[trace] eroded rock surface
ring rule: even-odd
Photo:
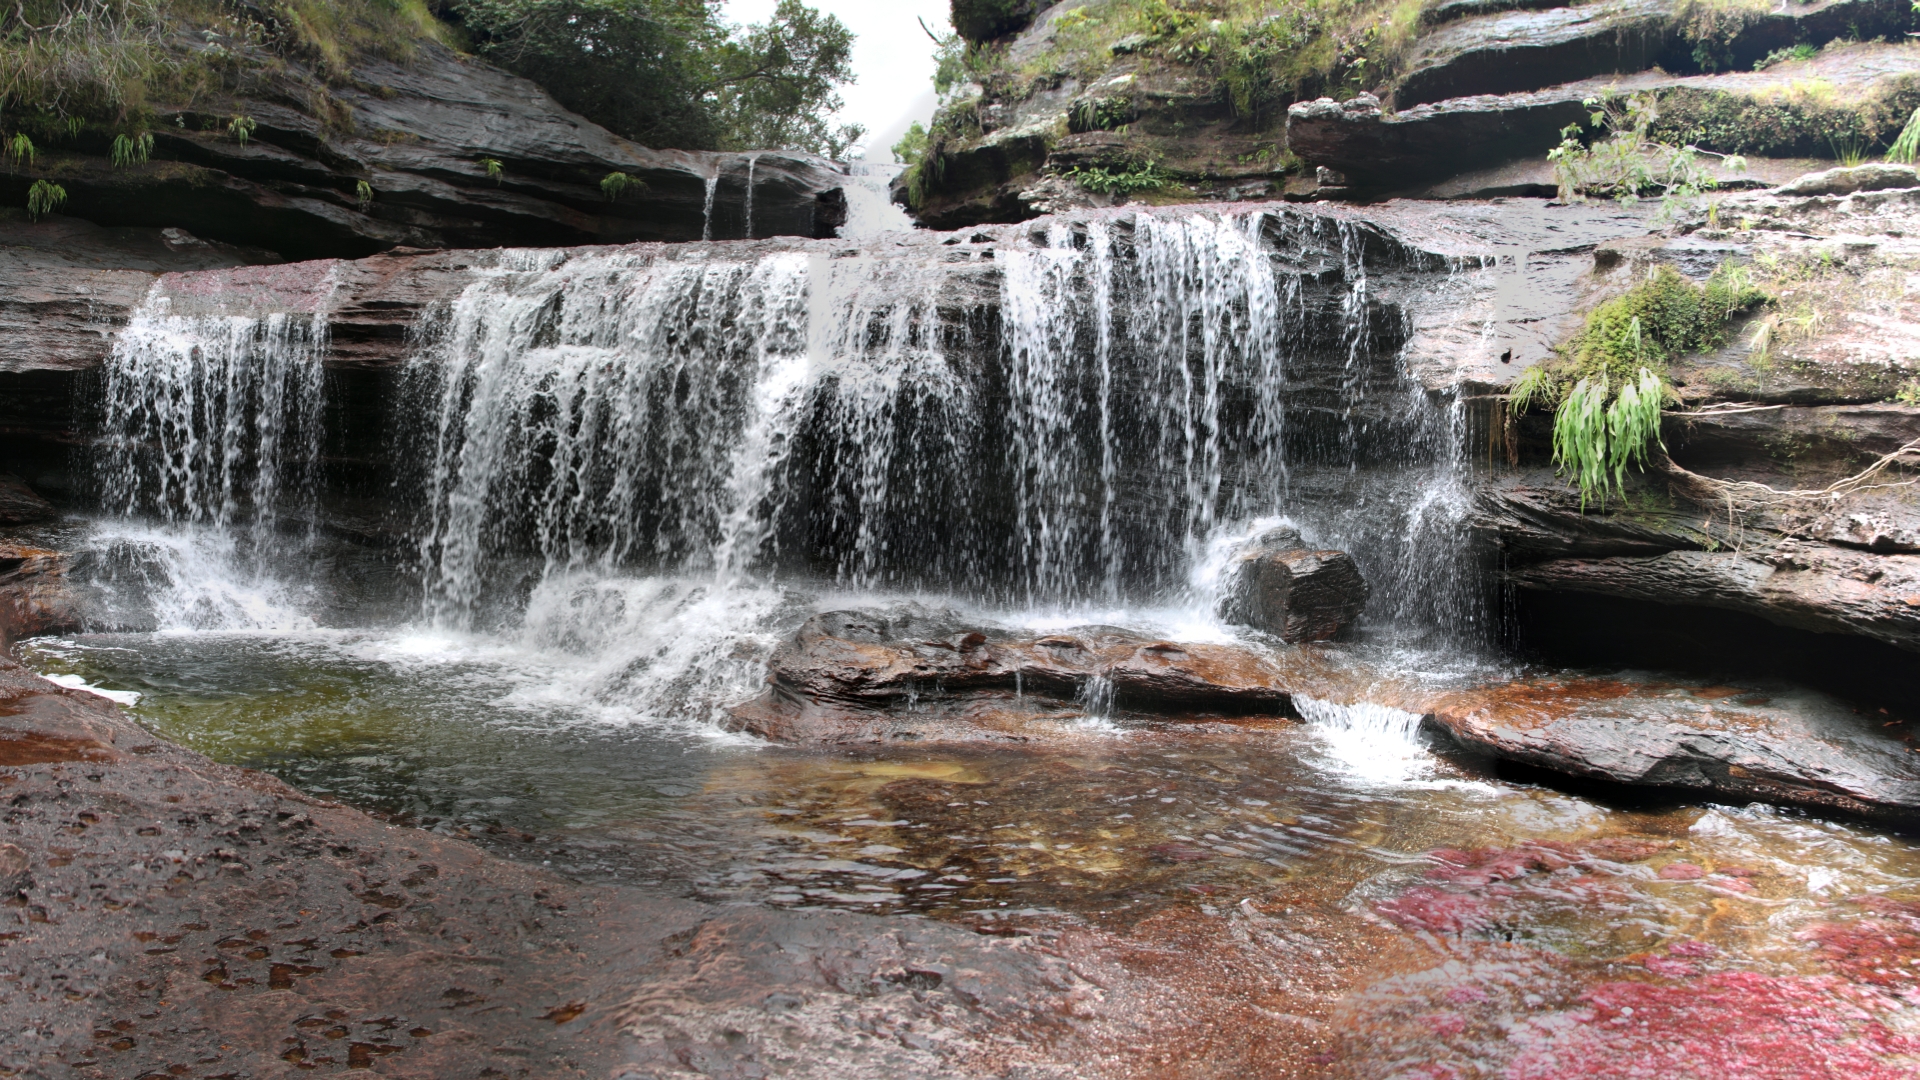
[[[71,558],[59,552],[0,542],[0,649],[21,638],[78,629],[81,621],[78,607],[66,581]]]
[[[734,710],[742,729],[777,741],[838,742],[882,740],[1019,737],[1031,722],[1118,711],[1194,719],[1285,714],[1291,708],[1282,666],[1243,647],[1156,640],[1115,628],[1089,627],[1056,634],[1024,636],[967,627],[954,615],[919,610],[828,612],[813,617],[769,659],[768,693]]]
[[[1767,691],[1592,678],[1534,678],[1447,697],[1433,706],[1430,719],[1460,746],[1552,771],[1623,784],[1669,788],[1722,797],[1828,809],[1904,823],[1920,821],[1920,756],[1905,733],[1888,733],[1875,713],[1864,715],[1827,700],[1799,694],[1779,699]]]
[[[0,526],[32,524],[50,521],[58,516],[58,511],[51,503],[15,476],[0,475]]]
[[[1238,553],[1225,573],[1227,594],[1220,603],[1220,615],[1228,621],[1269,631],[1289,643],[1332,640],[1346,633],[1365,606],[1370,590],[1351,556],[1342,551],[1308,549],[1297,530],[1282,527],[1259,536]]]

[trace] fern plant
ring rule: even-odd
[[[247,145],[252,134],[257,128],[257,123],[252,117],[241,115],[235,115],[229,121],[227,128],[228,132],[233,135],[239,144],[243,146]]]
[[[40,178],[31,185],[29,192],[27,206],[30,219],[37,221],[41,217],[52,212],[64,203],[68,194],[62,185]]]
[[[363,214],[369,211],[375,194],[374,190],[370,183],[364,179],[356,182],[356,198],[359,209]]]
[[[1920,108],[1916,108],[1899,134],[1891,145],[1885,159],[1888,163],[1914,164],[1920,156]]]
[[[478,162],[488,178],[493,180],[497,187],[501,182],[504,171],[503,163],[496,159],[482,157]]]
[[[23,132],[14,134],[11,138],[7,139],[0,151],[6,159],[17,165],[33,165],[37,156],[36,146],[28,135]]]
[[[113,167],[120,169],[127,169],[139,164],[144,164],[149,160],[154,143],[153,135],[143,132],[137,135],[117,134],[113,140],[110,154]]]
[[[631,187],[644,190],[648,185],[626,173],[617,171],[606,174],[600,182],[600,187],[605,197],[610,201],[617,201]]]

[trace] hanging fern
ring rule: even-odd
[[[4,142],[0,149],[0,154],[17,165],[33,166],[37,155],[37,150],[31,138],[26,133],[16,133]]]
[[[1920,108],[1916,108],[1886,154],[1885,160],[1890,163],[1915,164],[1920,155]]]
[[[375,194],[372,186],[365,180],[359,180],[356,184],[356,197],[359,209],[363,214],[369,211]]]
[[[600,182],[601,191],[609,201],[617,201],[629,187],[644,189],[648,186],[643,182],[624,172],[610,172]]]
[[[64,203],[67,197],[67,193],[63,186],[40,178],[34,182],[29,191],[27,206],[30,218],[36,221],[41,217],[52,212]]]
[[[126,169],[138,164],[144,164],[149,160],[154,143],[153,135],[144,132],[134,136],[123,134],[116,135],[111,146],[111,161],[115,168]]]

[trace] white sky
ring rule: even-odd
[[[935,103],[932,87],[934,45],[916,19],[922,19],[937,33],[948,33],[949,0],[805,0],[811,6],[838,17],[856,36],[852,61],[858,80],[841,91],[846,103],[838,120],[862,124],[868,129],[868,159],[877,162],[891,161],[888,149],[913,120],[930,121]],[[776,7],[776,0],[724,0],[726,18],[741,24],[764,22]]]

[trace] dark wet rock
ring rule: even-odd
[[[31,524],[53,520],[58,517],[58,510],[47,500],[16,477],[0,474],[0,526]]]
[[[1452,23],[1419,40],[1393,93],[1394,104],[1403,109],[1451,98],[1528,91],[1603,74],[1639,71],[1652,66],[1671,41],[1673,5],[1669,0],[1628,0],[1624,2],[1507,13]]]
[[[41,151],[34,175],[52,171],[69,193],[62,212],[103,225],[183,228],[200,237],[268,249],[290,258],[357,257],[399,246],[421,248],[696,240],[747,236],[751,204],[751,236],[830,236],[845,219],[844,169],[812,155],[783,152],[747,154],[652,150],[622,139],[564,109],[533,83],[436,45],[424,45],[405,63],[375,59],[358,64],[351,85],[329,85],[300,62],[258,57],[261,84],[227,100],[149,104],[158,116],[152,162],[121,170],[111,165],[105,134],[52,144]],[[625,172],[637,182],[618,200],[609,200],[599,184],[611,172]],[[0,166],[0,185],[24,198],[28,169]],[[231,116],[250,117],[257,125],[244,143],[226,130]],[[717,180],[711,221],[704,214],[708,179]],[[502,172],[489,176],[486,160],[500,162]]]
[[[0,649],[22,638],[46,634],[68,632],[79,629],[81,621],[78,603],[68,584],[67,576],[71,563],[70,558],[62,553],[0,542]]]
[[[956,32],[968,41],[977,43],[989,41],[1020,32],[1032,23],[1036,14],[1050,5],[1044,0],[951,0],[950,21]]]
[[[949,613],[841,611],[814,616],[769,659],[768,692],[733,713],[744,731],[780,741],[833,742],[934,738],[1019,737],[1030,721],[1118,711],[1198,719],[1224,716],[1281,715],[1291,707],[1281,666],[1250,650],[1233,646],[1159,641],[1114,628],[1094,627],[1030,637],[970,628]]]
[[[1223,575],[1225,585],[1219,613],[1227,621],[1267,631],[1290,643],[1332,640],[1346,633],[1365,606],[1370,590],[1351,556],[1341,551],[1308,549],[1297,531],[1283,527],[1258,536],[1237,553]]]
[[[1594,593],[1661,604],[1695,605],[1754,614],[1780,625],[1827,633],[1857,634],[1920,653],[1920,556],[1873,554],[1833,545],[1780,540],[1753,543],[1741,551],[1670,551],[1660,555],[1554,560],[1509,570],[1508,579],[1518,587]]]
[[[1920,754],[1879,722],[1830,701],[1808,699],[1776,700],[1769,692],[1733,687],[1704,687],[1591,678],[1559,680],[1537,678],[1452,696],[1434,705],[1429,719],[1460,747],[1528,765],[1590,779],[1833,810],[1904,823],[1920,821]]]

